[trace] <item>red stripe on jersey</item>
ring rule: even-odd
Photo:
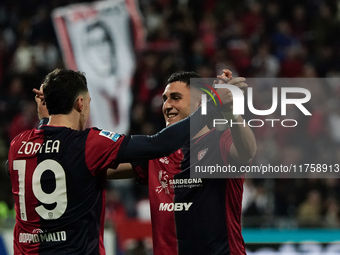
[[[226,179],[226,217],[228,238],[230,253],[230,255],[235,255],[246,254],[245,249],[244,241],[241,232],[241,213],[243,192],[243,188],[244,176],[238,178],[234,178]],[[230,164],[232,159],[230,155],[230,149],[233,142],[230,130],[230,128],[223,133],[221,137],[220,144],[221,157],[226,165]]]
[[[167,210],[168,206],[174,204],[174,195],[175,197],[173,186],[168,182],[173,179],[175,175],[181,172],[180,165],[183,159],[183,154],[180,149],[169,156],[158,159],[150,160],[149,163],[149,174],[149,192],[152,224],[153,248],[154,255],[178,255],[178,248],[176,230],[174,210]]]
[[[227,179],[226,189],[226,210],[227,230],[229,246],[230,251],[230,255],[237,255],[246,254],[245,249],[244,241],[241,232],[241,212],[242,202],[243,186],[244,178],[233,178],[231,179]]]
[[[9,161],[9,165],[12,187],[12,191],[15,203],[16,219],[16,224],[14,230],[14,254],[29,254],[34,255],[39,253],[39,243],[27,242],[23,237],[40,231],[40,218],[35,209],[38,205],[38,201],[33,192],[32,187],[32,179],[33,173],[37,166],[37,154],[33,151],[38,148],[38,146],[42,144],[44,140],[41,131],[35,129],[23,132],[12,141],[8,157]],[[13,167],[13,161],[20,162],[14,169]],[[21,175],[22,181],[19,186],[19,175]],[[24,200],[20,202],[20,196]],[[21,192],[19,196],[19,191]]]
[[[147,169],[146,172],[141,166],[137,166],[133,168],[138,184],[145,185],[149,184],[148,183],[148,173]]]
[[[230,129],[227,129],[222,135],[220,141],[220,147],[221,155],[223,160],[226,165],[230,164],[230,162],[228,162],[228,158],[230,157],[230,149],[233,142],[231,134]]]
[[[124,138],[123,134],[115,141],[114,135],[119,135],[113,132],[101,130],[91,129],[89,133],[86,141],[85,154],[85,158],[87,166],[90,171],[93,175],[97,175],[99,172],[108,170],[106,168],[117,168],[116,159],[117,155],[121,144]]]
[[[104,228],[105,216],[106,194],[106,190],[104,189],[102,193],[102,210],[101,217],[100,228],[99,245],[99,249],[100,255],[106,255],[105,250],[103,236],[104,238]]]
[[[215,129],[211,129],[210,131],[204,134],[199,138],[196,140],[194,144],[195,144],[199,141],[204,137],[213,131]]]

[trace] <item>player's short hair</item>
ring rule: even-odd
[[[48,110],[50,115],[63,114],[67,114],[71,112],[74,106],[75,100],[81,93],[88,92],[87,82],[84,73],[78,72],[72,70],[62,69],[57,68],[46,76],[43,85],[43,91],[46,104]]]
[[[202,78],[203,80],[203,77],[199,74],[195,72],[191,71],[188,72],[184,71],[178,71],[180,72],[173,73],[169,78],[167,82],[169,83],[167,84],[179,81],[180,82],[186,83],[187,87],[190,87],[190,79],[193,78]]]

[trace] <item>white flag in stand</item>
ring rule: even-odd
[[[120,133],[127,133],[129,129],[130,109],[132,100],[131,91],[131,84],[135,69],[135,62],[134,47],[141,48],[144,40],[142,23],[140,21],[139,13],[134,4],[133,0],[110,0],[90,3],[76,4],[58,8],[53,11],[52,16],[66,67],[70,69],[85,72],[89,90],[92,99],[91,104],[90,125]],[[134,30],[135,45],[133,39],[133,34],[132,27]]]

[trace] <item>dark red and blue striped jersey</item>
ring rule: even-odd
[[[92,128],[82,131],[78,131],[64,127],[42,126],[41,128],[26,131],[17,136],[11,143],[8,159],[13,192],[15,201],[16,221],[14,232],[14,254],[105,254],[103,243],[103,233],[105,206],[105,194],[106,168],[115,167],[117,155],[122,145],[127,138],[112,132]]]
[[[14,248],[15,254],[105,254],[103,243],[103,227],[105,200],[105,184],[107,167],[115,168],[119,163],[158,158],[172,153],[183,145],[185,141],[190,140],[190,126],[195,130],[191,134],[197,133],[213,118],[220,115],[219,108],[208,100],[207,115],[201,115],[199,110],[190,116],[152,136],[136,136],[126,137],[115,133],[94,128],[79,131],[64,127],[42,126],[38,129],[26,131],[17,136],[11,143],[8,158],[8,169],[11,177],[12,189],[15,201],[16,221],[14,232]],[[191,121],[195,125],[189,125]]]
[[[238,165],[230,156],[230,149],[232,142],[230,130],[223,132],[212,130],[169,156],[136,164],[134,166],[138,181],[149,185],[149,190],[154,250],[154,255],[234,255],[246,254],[244,242],[241,232],[241,209],[244,178],[216,179],[190,178],[190,168],[199,160],[204,165],[209,165],[209,161],[214,164],[225,165],[231,164]],[[190,159],[190,155],[195,158]]]

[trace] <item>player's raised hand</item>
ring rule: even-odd
[[[33,91],[36,95],[36,97],[42,99],[40,100],[44,100],[43,88],[43,84],[41,85],[39,90],[35,88],[34,87]]]
[[[49,112],[48,112],[44,98],[43,91],[43,85],[41,85],[40,90],[38,90],[34,88],[33,91],[36,95],[35,96],[35,100],[37,104],[37,111],[39,119],[46,118],[50,117],[49,116]]]
[[[221,84],[228,84],[233,85],[237,87],[242,90],[244,94],[244,90],[247,86],[248,85],[244,82],[247,80],[243,77],[239,77],[233,78],[232,75],[231,71],[227,69],[224,69],[222,75],[218,75],[217,78],[219,79],[218,83]],[[223,110],[227,112],[231,112],[232,111],[233,103],[233,95],[229,89],[225,88],[218,88],[217,91],[221,98],[223,105]]]
[[[219,78],[223,78],[221,77],[231,79],[234,78],[232,76],[232,72],[228,69],[223,69],[223,74],[221,75],[216,76]]]
[[[243,77],[239,77],[233,78],[232,76],[232,72],[228,69],[224,69],[222,75],[218,75],[217,77],[219,81],[217,82],[220,84],[230,84],[238,87],[239,88],[244,92],[244,90],[247,86],[247,84],[245,82],[246,79]]]

